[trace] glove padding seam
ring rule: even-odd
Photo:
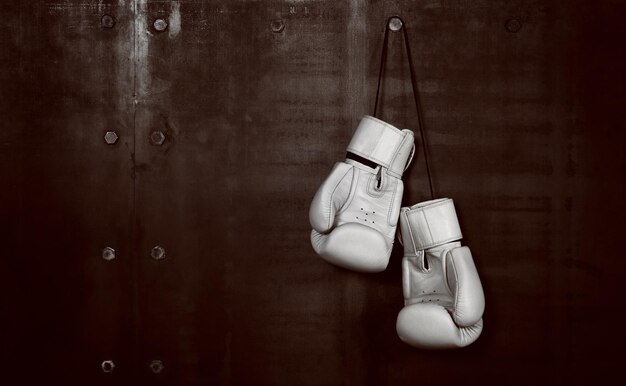
[[[408,219],[408,213],[406,212],[404,212],[405,217],[408,231],[409,231],[409,237],[416,255],[417,257],[418,251],[415,239],[413,233],[412,228]]]
[[[397,173],[393,171],[392,170],[392,165],[395,165],[396,160],[400,154],[400,150],[403,149],[405,143],[408,137],[409,136],[405,134],[394,152],[394,154],[389,164],[389,167],[386,173],[396,177],[401,178],[404,172],[408,167],[408,162],[407,164],[405,160],[405,164],[402,168],[402,172],[401,173]],[[413,146],[412,147],[414,151],[415,146],[413,142]],[[412,161],[412,156],[411,159]]]
[[[352,165],[344,174],[341,178],[339,183],[335,187],[330,197],[330,212],[332,212],[334,207],[333,202],[334,204],[334,196],[346,177],[347,173],[354,172]],[[342,209],[346,206],[345,202],[333,216],[329,212],[328,219],[328,226],[329,232],[333,230],[332,226],[335,221],[335,217],[340,214]],[[351,181],[351,188],[353,183]],[[350,190],[350,195],[352,188]]]
[[[422,213],[426,227],[429,233],[430,239],[434,241],[434,237],[433,236],[431,227],[428,216],[424,212]],[[421,244],[421,240],[418,240],[420,243]],[[419,237],[419,232],[418,235]]]
[[[396,195],[398,190],[398,185],[396,182],[394,189],[388,210],[388,212],[387,221],[389,226],[394,227],[390,220],[392,216],[391,215],[393,211],[393,208],[395,200]]]
[[[450,259],[454,270],[455,284],[455,297],[453,319],[457,326],[466,327],[461,324],[457,319],[458,305],[460,297],[460,286],[461,288],[459,277],[457,272],[456,263],[454,256],[451,252],[453,251],[448,249],[445,253],[446,257],[444,260],[447,264],[447,256],[450,252]],[[446,286],[449,287],[447,276],[447,269],[443,272],[446,272],[446,277],[444,278]]]

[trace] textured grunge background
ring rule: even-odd
[[[1,385],[324,385],[577,384],[619,376],[625,338],[621,325],[624,312],[624,208],[626,162],[624,152],[626,3],[622,1],[469,1],[465,0],[375,1],[101,1],[1,1],[0,7],[0,364]],[[361,115],[371,113],[385,21],[395,13],[406,21],[416,65],[437,195],[455,200],[466,242],[471,248],[486,292],[485,330],[480,340],[466,349],[444,352],[419,351],[402,343],[395,334],[395,317],[402,306],[400,245],[396,244],[388,271],[367,276],[336,268],[317,258],[309,243],[308,206],[316,190],[344,150]],[[401,128],[416,129],[406,57],[399,34],[391,35],[381,117]],[[405,206],[428,197],[422,151],[405,176]],[[165,248],[165,259],[155,260],[149,255],[156,244]],[[106,374],[100,367],[104,360],[113,360],[115,371]],[[116,249],[113,261],[101,258],[105,246]],[[115,131],[119,139],[112,145],[104,141],[106,131]],[[165,134],[161,146],[149,140],[155,131]],[[162,32],[154,28],[157,18],[168,24]],[[149,365],[159,359],[164,367]]]

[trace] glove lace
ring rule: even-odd
[[[410,47],[406,25],[402,19],[397,16],[393,16],[388,19],[385,32],[378,78],[376,96],[373,113],[373,117],[377,117],[378,105],[385,65],[387,57],[389,34],[390,29],[389,22],[393,18],[397,18],[401,20],[403,34],[410,72],[411,84],[417,115],[418,125],[424,156],[426,171],[428,179],[431,200],[435,197],[434,192],[430,169],[424,127],[422,119],[421,107],[419,99],[417,83]]]

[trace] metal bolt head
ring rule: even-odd
[[[160,131],[153,131],[150,135],[150,142],[154,145],[159,145],[159,146],[163,144],[166,138],[164,133]]]
[[[397,32],[401,30],[403,26],[403,20],[396,16],[389,18],[388,27],[392,32]]]
[[[109,29],[114,27],[116,23],[116,21],[114,17],[110,15],[106,14],[101,17],[101,26],[105,28],[109,28]]]
[[[152,360],[149,366],[152,371],[154,374],[158,374],[162,372],[164,370],[164,366],[162,361],[160,360]]]
[[[107,131],[104,136],[104,139],[107,144],[112,145],[116,143],[119,137],[115,131]]]
[[[273,32],[275,33],[279,33],[283,31],[285,27],[284,22],[280,19],[276,19],[278,20],[273,20],[270,24],[270,26]]]
[[[165,258],[165,249],[161,246],[157,246],[154,246],[151,251],[151,257],[155,260],[161,260]]]
[[[109,247],[105,247],[102,251],[102,258],[107,261],[111,261],[111,260],[115,259],[115,251],[113,248]]]
[[[508,32],[515,33],[519,31],[522,27],[522,23],[519,19],[513,18],[510,19],[505,22],[505,27]]]
[[[113,361],[111,360],[104,360],[101,364],[101,368],[103,372],[108,373],[110,373],[114,371],[115,365]]]
[[[167,29],[168,25],[167,21],[166,21],[163,19],[159,18],[154,21],[153,26],[156,31],[161,32],[165,31]]]

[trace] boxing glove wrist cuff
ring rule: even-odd
[[[406,168],[414,150],[413,143],[413,132],[409,130],[400,130],[395,127],[376,118],[369,116],[364,116],[361,121],[347,149],[347,151],[382,166],[388,174],[400,179],[403,173]]]
[[[455,209],[452,199],[444,198],[424,202],[416,204],[410,207],[404,207],[401,211],[401,223],[403,238],[409,235],[416,250],[424,250],[462,239],[462,235]]]

